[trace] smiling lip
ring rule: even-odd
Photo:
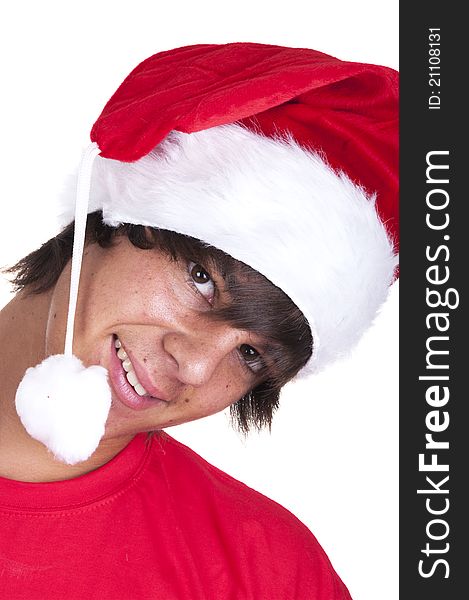
[[[142,386],[143,386],[152,397],[167,402],[167,400],[164,396],[151,382],[146,371],[140,364],[133,355],[132,352],[125,349],[131,362],[137,377]]]
[[[153,394],[150,396],[139,396],[131,384],[127,381],[126,374],[123,368],[121,360],[117,357],[117,351],[114,344],[115,340],[112,336],[111,343],[111,354],[109,374],[112,386],[115,391],[118,398],[125,406],[135,410],[142,410],[148,408],[157,406],[168,405],[168,401],[156,396],[157,390],[151,385],[147,386],[144,382],[148,383],[147,378],[140,366],[137,367],[130,356],[129,357],[134,367],[138,379],[148,392]]]

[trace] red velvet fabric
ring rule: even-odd
[[[146,442],[146,434],[140,434],[108,464],[86,475],[66,481],[47,483],[24,483],[0,478],[0,600],[136,600],[350,600],[350,595],[312,533],[287,510],[212,466],[184,445],[162,433]]]
[[[290,131],[302,145],[322,151],[331,165],[346,172],[352,179],[370,192],[377,192],[379,213],[398,245],[398,73],[388,67],[344,61],[314,50],[250,43],[232,43],[223,45],[205,44],[184,47],[155,54],[138,65],[123,82],[108,102],[92,128],[91,139],[99,145],[103,157],[124,161],[135,161],[148,153],[173,129],[188,133],[199,131],[218,125],[240,121],[269,135],[277,131]]]

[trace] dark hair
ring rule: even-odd
[[[110,247],[117,236],[126,236],[133,245],[141,249],[158,249],[165,252],[174,260],[186,260],[202,264],[207,270],[214,269],[223,277],[230,301],[228,305],[213,309],[210,314],[213,318],[223,320],[238,328],[247,330],[262,336],[268,344],[269,366],[265,366],[259,373],[259,383],[246,395],[230,407],[232,421],[240,431],[247,433],[252,425],[258,429],[271,426],[273,414],[278,407],[280,388],[305,365],[311,355],[313,342],[310,329],[303,314],[285,293],[256,271],[219,250],[194,238],[166,230],[137,225],[125,224],[115,228],[105,225],[102,220],[102,213],[98,211],[90,214],[87,221],[86,244],[97,243],[102,247]],[[12,282],[16,291],[24,289],[29,293],[43,293],[54,285],[72,254],[74,227],[72,222],[56,236],[22,259],[5,272],[15,275]]]

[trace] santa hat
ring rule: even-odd
[[[286,293],[305,315],[313,336],[313,354],[301,374],[317,371],[349,351],[374,318],[386,297],[397,263],[398,225],[398,73],[386,67],[344,61],[313,50],[247,43],[222,45],[196,45],[160,53],[145,60],[130,73],[106,105],[91,131],[92,145],[87,149],[81,166],[75,213],[75,234],[65,355],[50,357],[34,369],[29,369],[17,392],[17,411],[30,434],[44,442],[58,457],[70,463],[87,458],[99,444],[111,400],[102,367],[84,368],[72,353],[73,325],[87,212],[102,210],[105,224],[133,223],[171,230],[198,238],[254,268]],[[76,382],[70,387],[78,391],[73,410],[67,411],[69,388],[50,391],[58,363],[69,363],[79,378],[98,377],[103,394],[93,393],[93,402],[100,414],[93,421],[98,424],[92,435],[72,434],[85,393]],[[38,421],[36,413],[44,414],[45,395],[54,406],[49,417]],[[73,415],[66,426],[56,418],[57,411]],[[67,372],[67,365],[60,365],[60,378]]]

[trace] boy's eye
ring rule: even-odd
[[[239,350],[243,359],[251,371],[257,372],[263,367],[263,363],[260,353],[251,346],[247,344],[242,344],[239,348]]]
[[[215,290],[215,285],[209,273],[204,268],[202,265],[190,262],[188,266],[188,271],[193,284],[199,292],[209,303],[213,302]]]

